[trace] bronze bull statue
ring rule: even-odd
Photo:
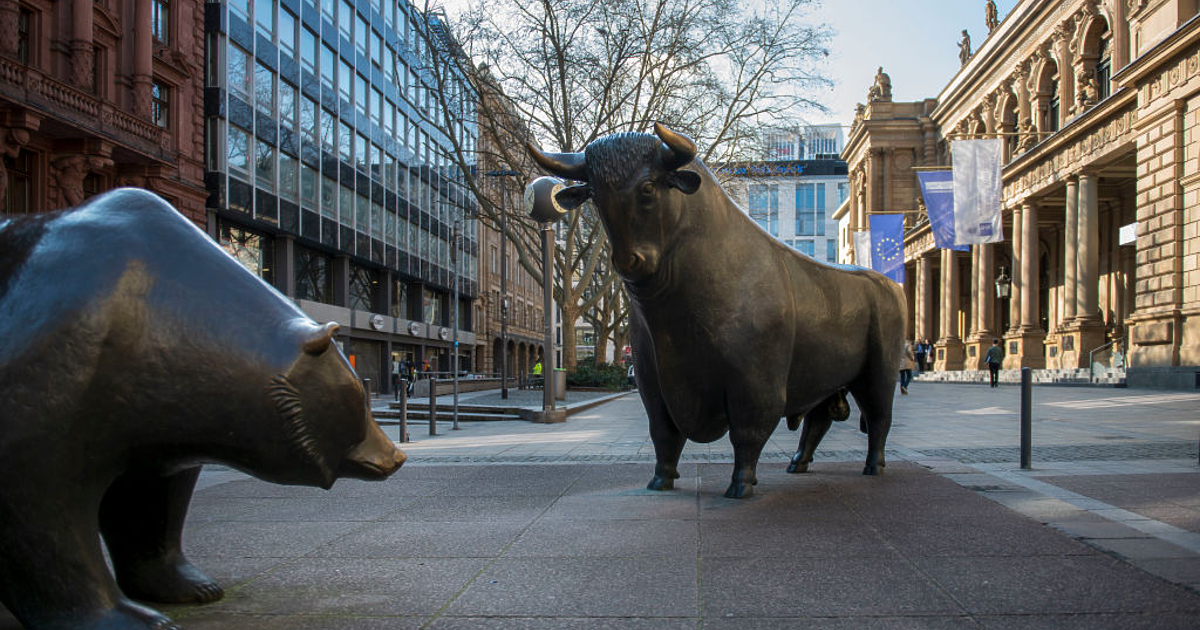
[[[0,499],[0,599],[27,629],[36,630],[164,630],[176,627],[169,618],[130,599],[170,603],[215,601],[222,589],[187,560],[180,546],[185,514],[203,462],[223,463],[272,482],[330,487],[338,477],[381,480],[399,468],[406,458],[373,422],[360,382],[333,340],[336,324],[319,325],[246,269],[160,198],[143,190],[123,189],[104,194],[73,210],[0,219]],[[107,568],[100,538],[106,545],[116,577]]]
[[[881,473],[907,316],[906,300],[900,286],[874,271],[825,265],[788,247],[762,230],[725,192],[698,158],[692,140],[656,123],[655,134],[623,133],[598,138],[581,153],[544,153],[530,145],[527,150],[543,169],[560,178],[582,183],[562,189],[555,197],[563,207],[574,208],[591,198],[611,241],[613,265],[623,280],[632,305],[630,316],[637,382],[648,416],[657,464],[649,489],[671,489],[685,441],[711,442],[729,433],[735,456],[734,472],[725,496],[738,499],[752,494],[760,452],[783,416],[791,423],[812,410],[793,467],[825,434],[841,389],[846,388],[858,404],[869,447],[863,474]]]

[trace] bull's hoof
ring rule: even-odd
[[[747,498],[753,496],[753,484],[735,481],[730,484],[724,495],[726,498],[737,499]]]
[[[787,472],[795,474],[804,473],[808,472],[808,468],[809,464],[802,462],[793,462],[788,465]]]
[[[863,475],[875,476],[882,475],[884,466],[881,464],[877,465],[873,464],[868,464],[864,466]]]
[[[647,486],[647,490],[660,491],[672,490],[674,487],[673,482],[673,478],[655,475]]]
[[[790,431],[796,431],[800,426],[801,420],[801,416],[797,415],[787,417],[786,421],[787,427]]]

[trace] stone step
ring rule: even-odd
[[[494,421],[523,420],[518,410],[509,408],[500,413],[469,408],[459,405],[459,421]],[[428,406],[424,405],[421,409],[410,407],[408,411],[408,422],[428,422],[430,416]],[[377,421],[395,421],[399,419],[400,413],[399,409],[375,409],[372,414]],[[454,407],[438,405],[438,417],[439,421],[452,419]],[[383,422],[387,425],[395,422]]]
[[[1031,382],[1035,384],[1051,385],[1109,387],[1125,387],[1126,383],[1125,369],[1121,368],[1098,370],[1093,377],[1092,371],[1085,368],[1067,368],[1063,369],[1032,369]],[[984,370],[962,370],[960,371],[930,371],[914,376],[914,381],[923,382],[990,383],[990,373]],[[1020,383],[1021,370],[1009,369],[999,371],[999,381],[1003,383]]]

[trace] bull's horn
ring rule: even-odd
[[[531,143],[526,143],[526,148],[531,157],[546,171],[561,178],[574,181],[587,181],[585,157],[584,153],[544,153]]]
[[[677,169],[691,162],[696,155],[697,149],[695,143],[688,137],[674,132],[661,123],[655,122],[654,129],[656,134],[666,146],[662,152],[662,159],[664,166],[668,171]]]

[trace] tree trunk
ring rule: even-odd
[[[578,315],[579,310],[577,304],[562,304],[562,331],[563,363],[560,367],[569,371],[574,369],[577,363],[575,333],[575,321]]]
[[[608,332],[606,329],[596,331],[594,350],[595,359],[597,363],[603,362],[607,362]]]

